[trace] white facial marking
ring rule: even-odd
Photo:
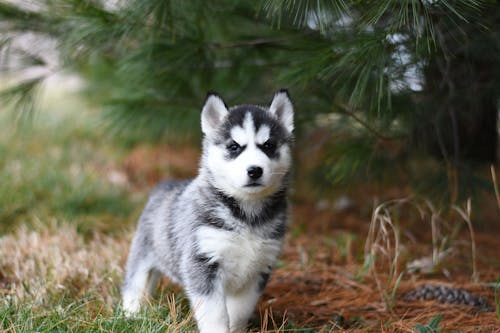
[[[234,127],[231,131],[231,138],[237,143],[241,146],[245,146],[248,142],[248,136],[247,136],[245,131],[242,127],[238,126],[236,127]]]
[[[253,142],[255,137],[253,122],[253,120],[250,113],[246,113],[243,123],[243,127],[239,126],[234,127],[231,131],[231,138],[241,146],[246,146],[249,142]]]
[[[269,139],[270,135],[270,128],[266,125],[262,125],[255,136],[255,143],[259,145],[263,144],[264,143]]]
[[[243,127],[249,137],[253,137],[254,132],[253,119],[251,113],[247,112],[244,119],[243,123]]]

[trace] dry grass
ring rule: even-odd
[[[101,297],[102,301],[110,307],[116,300],[112,299],[111,295],[116,293],[117,283],[121,277],[123,264],[129,243],[128,236],[120,238],[113,238],[97,233],[89,240],[85,240],[83,236],[78,233],[75,226],[65,223],[59,224],[54,221],[45,226],[40,223],[33,231],[22,225],[13,233],[0,238],[0,270],[4,276],[1,282],[1,292],[9,298],[17,302],[31,301],[43,304],[45,299],[48,294],[68,292],[80,296],[84,293],[92,293]]]
[[[474,228],[472,223],[471,214],[472,209],[471,208],[471,199],[469,198],[465,206],[465,209],[455,205],[451,208],[458,213],[467,226],[469,231],[471,248],[471,255],[472,271],[471,280],[476,283],[479,282],[479,273],[477,267],[477,254]]]
[[[379,205],[374,209],[367,238],[365,244],[365,266],[369,271],[376,282],[377,288],[388,311],[392,311],[396,291],[402,277],[402,272],[398,274],[400,251],[400,231],[398,225],[393,219],[391,215],[391,209],[399,207],[411,201],[407,199],[401,199],[387,202]],[[380,269],[387,273],[387,279],[383,282],[380,277]]]
[[[194,325],[191,313],[183,297],[176,297],[172,291],[162,288],[159,298],[147,301],[142,312],[132,320],[124,317],[120,309],[120,284],[122,280],[123,270],[132,233],[127,231],[112,237],[97,233],[86,239],[71,224],[51,222],[46,227],[40,224],[31,229],[21,225],[11,234],[0,238],[0,332],[66,331],[121,332],[146,331],[186,332],[193,331]]]

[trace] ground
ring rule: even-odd
[[[126,319],[120,311],[119,289],[135,222],[145,202],[149,190],[158,179],[188,177],[196,173],[199,148],[191,145],[145,143],[113,139],[94,121],[98,111],[71,94],[64,96],[64,105],[56,103],[62,96],[55,92],[47,98],[38,117],[31,126],[15,129],[15,121],[4,115],[0,122],[0,332],[59,332],[193,331],[195,327],[182,291],[163,279],[157,297],[150,301],[137,319]],[[498,280],[500,275],[498,213],[494,195],[484,196],[480,206],[474,201],[469,211],[464,201],[454,208],[439,210],[421,198],[411,197],[411,191],[405,187],[367,185],[333,191],[329,194],[315,195],[298,173],[292,193],[293,215],[282,257],[269,282],[251,324],[252,331],[328,332],[333,331],[366,332],[436,332],[440,331],[483,332],[500,331]],[[424,284],[451,286],[482,297],[489,307],[480,309],[465,305],[443,304],[435,300],[408,300],[403,295]],[[440,262],[429,266],[433,253]],[[407,201],[388,201],[403,198]]]

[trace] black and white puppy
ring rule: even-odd
[[[162,273],[183,287],[190,301],[200,332],[204,333],[233,332],[243,332],[280,254],[288,219],[287,198],[288,179],[292,160],[291,156],[294,110],[288,94],[284,89],[275,94],[270,106],[240,105],[228,109],[222,99],[216,94],[209,94],[201,112],[201,127],[204,135],[202,156],[198,176],[192,180],[163,182],[153,191],[139,221],[128,259],[123,287],[123,308],[129,316],[139,311],[141,298],[152,292]]]

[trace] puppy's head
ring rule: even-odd
[[[238,199],[245,200],[265,197],[279,190],[283,183],[283,179],[289,172],[291,161],[291,149],[294,113],[292,104],[286,90],[280,90],[275,95],[269,107],[263,107],[252,105],[240,105],[228,109],[219,95],[215,94],[209,94],[201,113],[201,125],[204,136],[204,147],[202,167],[207,169],[211,181],[217,188],[225,193]]]

